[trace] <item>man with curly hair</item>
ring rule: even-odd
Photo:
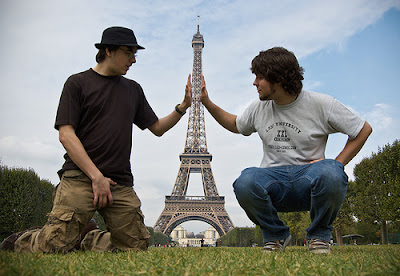
[[[263,157],[260,167],[245,168],[233,184],[235,195],[240,205],[252,221],[261,227],[264,245],[263,252],[283,251],[291,240],[290,230],[278,217],[278,212],[309,211],[312,223],[306,230],[309,249],[311,253],[330,253],[329,241],[331,236],[332,224],[339,211],[347,192],[348,178],[343,169],[360,150],[372,131],[371,125],[333,97],[319,93],[302,90],[303,70],[293,53],[281,47],[276,47],[262,52],[253,59],[251,69],[255,76],[253,84],[257,89],[259,96],[241,115],[237,116],[226,112],[210,100],[202,75],[201,101],[218,123],[233,133],[240,133],[247,136],[255,132],[259,134],[263,144]],[[325,151],[328,135],[338,132],[348,135],[348,140],[345,146],[335,159],[325,159]]]

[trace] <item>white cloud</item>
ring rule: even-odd
[[[50,181],[54,184],[58,184],[58,177],[56,172],[60,169],[63,161],[64,150],[57,142],[40,137],[34,137],[24,138],[16,136],[6,136],[4,137],[0,137],[0,160],[2,164],[12,167],[33,168],[40,178],[51,180]]]
[[[10,156],[14,156],[16,158],[27,159],[31,160],[36,159],[48,162],[52,162],[55,158],[56,160],[62,152],[59,147],[52,142],[49,141],[45,142],[43,138],[29,139],[21,140],[21,137],[10,136],[0,137],[0,151],[4,153],[6,157]]]
[[[377,130],[383,130],[388,128],[392,126],[394,120],[390,115],[392,108],[389,104],[379,103],[374,106],[372,110],[366,114],[366,117],[374,127]]]

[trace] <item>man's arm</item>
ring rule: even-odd
[[[201,92],[200,99],[203,104],[218,123],[226,129],[234,133],[239,133],[239,132],[236,125],[236,120],[237,116],[229,113],[224,110],[212,102],[209,97],[208,94],[206,87],[205,80],[203,75],[201,75]]]
[[[356,137],[355,139],[351,140],[349,139],[341,153],[336,157],[336,160],[340,162],[344,165],[347,165],[356,155],[361,149],[369,136],[372,132],[372,128],[369,124],[368,122],[365,122],[364,126]]]
[[[62,144],[66,150],[69,156],[74,163],[92,180],[92,186],[94,197],[93,206],[96,207],[96,205],[100,208],[105,207],[107,204],[107,201],[110,207],[113,202],[112,195],[110,189],[110,185],[116,185],[117,183],[110,179],[103,176],[103,175],[95,165],[88,155],[82,144],[80,140],[76,135],[75,130],[72,125],[60,125],[59,128],[59,139]]]
[[[178,112],[174,110],[173,112],[165,117],[160,119],[155,123],[151,126],[149,128],[150,131],[157,136],[161,136],[175,125],[181,119],[182,115],[178,113]],[[191,76],[189,73],[188,79],[185,90],[185,94],[183,102],[177,106],[178,110],[182,113],[183,113],[190,107],[192,100]]]

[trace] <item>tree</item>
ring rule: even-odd
[[[346,197],[342,205],[337,217],[334,222],[333,225],[335,231],[336,241],[338,246],[343,245],[343,232],[344,228],[351,226],[355,224],[353,213],[354,191],[355,182],[349,181],[347,193]]]
[[[97,225],[99,229],[103,231],[107,231],[107,228],[105,222],[103,218],[99,213],[97,210],[94,214],[93,218],[96,222]]]
[[[379,227],[380,226],[375,223],[368,223],[364,221],[360,220],[355,224],[356,233],[363,236],[364,238],[360,240],[360,244],[374,244],[379,243],[379,237],[377,233],[379,233]]]
[[[256,225],[256,227],[254,231],[254,243],[255,243],[261,246],[263,245],[263,241],[262,232],[260,226]]]
[[[236,226],[235,228],[231,230],[223,236],[219,238],[218,243],[219,245],[226,246],[238,246],[239,244],[238,233],[238,229]]]
[[[20,168],[11,168],[1,165],[0,170],[0,238],[3,238],[14,232],[18,232],[33,226],[41,226],[45,223],[47,213],[52,209],[52,195],[55,187],[47,180],[41,180],[32,169],[28,170]]]
[[[371,157],[365,158],[358,164],[354,167],[355,183],[355,189],[354,208],[356,216],[367,223],[376,222],[381,224],[382,245],[387,243],[387,221],[395,221],[400,219],[400,141],[396,140],[392,145],[388,144],[383,147],[378,149],[378,153],[373,153]]]
[[[303,245],[303,241],[304,241],[306,237],[306,233],[305,229],[311,225],[310,211],[303,211],[301,212],[293,212],[279,213],[279,217],[285,224],[287,226],[290,228],[290,232],[292,236],[292,238],[291,243],[297,245]]]
[[[39,188],[40,198],[40,202],[39,206],[37,206],[39,213],[39,220],[38,225],[44,225],[47,221],[47,216],[48,212],[50,212],[53,206],[53,200],[55,189],[54,185],[48,180],[40,180]]]
[[[249,247],[253,245],[253,243],[261,244],[262,246],[262,239],[260,234],[261,230],[257,230],[256,228],[243,227],[243,228],[236,227],[223,236],[218,240],[218,244],[224,246],[232,246]],[[256,234],[254,233],[257,233],[257,241],[255,238]],[[258,239],[261,238],[261,241]]]
[[[154,242],[158,244],[163,245],[170,244],[172,241],[171,237],[170,237],[166,235],[161,232],[157,231],[155,231],[154,234]]]

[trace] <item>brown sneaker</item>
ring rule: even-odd
[[[286,247],[289,243],[292,237],[290,234],[285,240],[279,240],[267,242],[265,243],[263,249],[262,247],[262,251],[266,253],[275,252],[284,252]]]
[[[309,252],[316,254],[329,254],[330,252],[330,245],[328,241],[326,241],[319,239],[312,239],[308,241]]]
[[[12,234],[4,239],[0,245],[0,251],[14,251],[14,247],[16,240],[26,232],[30,230],[40,229],[42,227],[38,226],[33,226],[35,227],[32,227],[23,231],[17,232]]]

